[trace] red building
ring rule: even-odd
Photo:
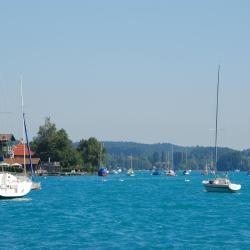
[[[24,150],[24,145],[20,143],[15,145],[11,144],[11,143],[14,139],[13,140],[14,136],[1,135],[0,138],[0,142],[4,143],[5,148],[4,146],[3,148],[2,146],[2,151],[7,152],[4,155],[4,163],[6,163],[10,165],[19,165],[23,167],[24,165],[24,154],[25,156],[25,164],[27,169],[29,170],[30,162],[29,158],[28,149],[26,145],[25,146],[25,153]],[[36,171],[40,166],[41,162],[40,158],[36,157],[34,152],[32,151],[31,150],[31,154],[33,169]],[[7,149],[5,151],[3,149]]]

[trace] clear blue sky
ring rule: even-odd
[[[46,116],[50,116],[59,129],[64,127],[73,141],[94,136],[101,140],[123,140],[149,143],[160,142],[171,142],[181,145],[213,145],[214,135],[209,129],[214,128],[215,120],[215,99],[217,66],[221,63],[221,90],[219,126],[222,130],[219,139],[219,145],[241,149],[250,147],[250,78],[249,74],[250,58],[250,1],[245,0],[173,1],[107,1],[47,1],[16,1],[0,1],[0,84],[1,102],[0,111],[11,111],[10,115],[0,114],[0,131],[5,132],[14,132],[17,137],[21,138],[19,84],[19,74],[23,73],[25,105],[31,137],[35,135]]]

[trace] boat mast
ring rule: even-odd
[[[186,150],[186,168],[188,168],[187,159],[187,147]]]
[[[102,162],[102,143],[101,141],[100,150],[100,154],[99,165],[101,168]]]
[[[26,163],[25,152],[26,154],[25,145],[25,129],[23,116],[22,118],[23,122],[22,124],[22,128],[23,144],[23,160],[24,168],[24,172],[25,176],[27,174],[26,169]],[[23,115],[24,117],[24,108],[23,93],[23,82],[22,84],[23,79],[22,75],[20,75],[20,79],[21,91],[21,101],[22,113],[22,117]]]
[[[30,167],[32,179],[33,182],[34,178],[34,172],[32,162],[31,152],[29,142],[27,128],[25,118],[25,114],[23,106],[24,106],[23,103],[24,103],[23,100],[23,95],[22,88],[21,89],[22,105],[22,110],[23,122],[24,132],[26,140],[28,152],[28,155],[30,163]],[[25,166],[25,173],[27,172],[26,169],[26,163]],[[25,158],[25,150],[24,152],[24,160]],[[25,149],[25,142],[24,144],[24,151]],[[21,88],[22,86],[22,85],[21,83]],[[22,81],[20,82],[22,83]]]
[[[174,158],[173,155],[174,157],[173,152],[173,143],[172,146],[172,169],[173,171],[174,163]]]
[[[218,154],[217,150],[218,151],[217,147],[218,131],[218,113],[219,97],[219,90],[220,74],[220,64],[218,68],[217,83],[217,95],[216,110],[216,122],[215,137],[215,169],[217,172],[217,162]]]
[[[130,162],[130,167],[132,170],[132,155],[131,153]]]

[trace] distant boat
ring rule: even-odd
[[[161,174],[160,170],[154,167],[152,171],[152,175],[160,175]]]
[[[104,177],[108,175],[108,171],[106,167],[100,167],[98,171],[98,176],[100,176]]]
[[[210,170],[210,174],[211,174],[215,175],[216,173],[216,171],[214,170]]]
[[[190,174],[190,170],[184,170],[183,173],[183,175],[189,175]]]
[[[203,170],[201,174],[204,175],[208,175],[209,171],[208,173],[208,170],[207,161],[206,164],[204,168],[204,172]]]
[[[173,151],[173,144],[172,147],[172,165],[171,169],[169,165],[169,168],[166,173],[167,176],[176,176],[176,174],[173,169],[174,167]]]
[[[133,159],[132,155],[131,153],[130,160],[130,167],[127,172],[127,175],[130,176],[134,176],[133,165],[133,161],[132,163]]]
[[[114,174],[118,174],[119,173],[118,170],[112,170],[112,172],[110,173]]]
[[[218,178],[216,175],[214,179],[206,180],[205,180],[202,182],[207,192],[236,192],[241,189],[241,185],[239,184],[235,184],[230,181],[227,175],[223,178]],[[217,91],[217,95],[216,114],[216,121],[215,140],[215,169],[217,169],[217,143],[218,123],[218,107],[219,101],[218,103],[219,97],[219,90],[220,70],[220,66],[218,69],[218,74]]]
[[[187,156],[187,149],[186,152],[186,168],[183,172],[183,175],[189,175],[191,172],[192,171],[188,169],[188,165]]]
[[[167,171],[166,175],[169,176],[176,176],[176,173],[172,170],[171,169]]]
[[[109,172],[107,168],[102,166],[102,147],[103,149],[102,145],[103,146],[101,143],[100,156],[99,163],[100,167],[98,171],[98,176],[102,176],[103,177],[108,176]]]

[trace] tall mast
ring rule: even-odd
[[[217,83],[217,95],[216,110],[216,122],[215,137],[215,170],[217,170],[217,150],[218,152],[217,146],[218,130],[218,113],[219,97],[219,90],[220,74],[220,64],[218,68]]]
[[[24,108],[23,93],[23,79],[22,75],[20,75],[20,79],[21,91],[21,99],[22,115],[22,121],[23,119],[22,128],[23,144],[23,155],[24,171],[25,176],[26,174],[26,163],[25,152],[26,154],[25,145],[25,128],[23,116],[24,116]]]
[[[100,150],[100,156],[99,163],[99,167],[101,167],[102,163],[102,143],[101,141]]]
[[[174,158],[173,155],[174,157],[173,152],[173,143],[172,146],[172,169],[173,171],[174,163]]]
[[[188,166],[187,161],[187,147],[186,150],[186,168],[188,167],[187,164]]]
[[[25,118],[24,106],[23,103],[24,103],[23,100],[22,81],[22,76],[21,79],[21,91],[22,107],[23,124],[23,129],[26,140],[28,152],[29,161],[30,163],[30,167],[32,179],[33,182],[34,179],[34,172],[32,163],[31,152],[29,142],[27,128]],[[26,175],[26,171],[25,156],[25,141],[24,144],[24,169]]]
[[[132,170],[132,157],[133,157],[131,153],[130,162],[130,167]]]

